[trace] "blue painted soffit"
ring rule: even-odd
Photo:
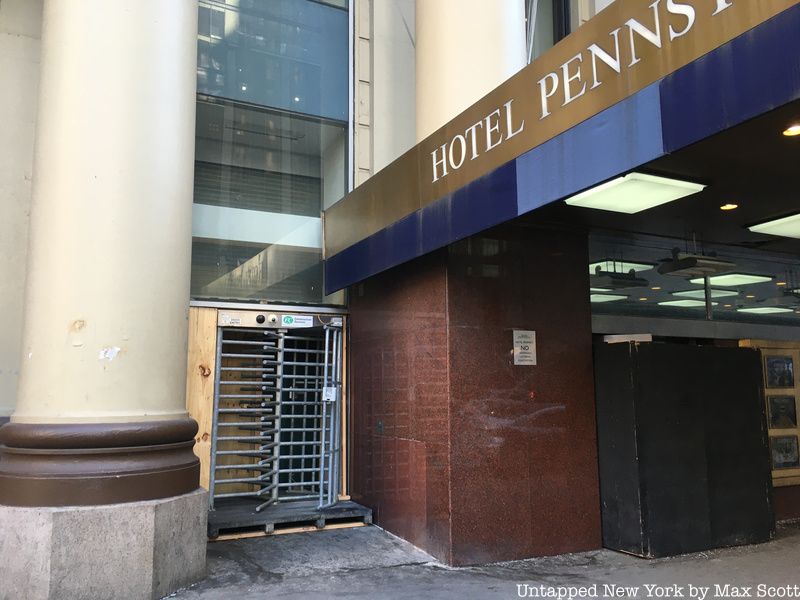
[[[796,5],[703,57],[453,193],[438,200],[326,260],[325,265],[326,294],[334,292],[366,278],[568,196],[800,98],[800,5]]]

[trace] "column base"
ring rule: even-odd
[[[150,500],[179,496],[198,488],[199,462],[193,451],[198,425],[192,418],[171,420],[123,423],[41,424],[13,422],[0,427],[0,505],[19,506],[74,506],[99,505]]]
[[[95,600],[118,598],[150,600],[163,597],[204,578],[206,554],[207,491],[200,489],[183,495],[155,500],[91,506],[59,507],[25,507],[0,505],[0,582],[0,600],[23,598],[31,600],[63,598]]]

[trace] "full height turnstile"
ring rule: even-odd
[[[211,449],[210,506],[212,510],[233,502],[257,513],[280,504],[304,501],[306,506],[313,501],[318,509],[335,505],[341,490],[343,319],[339,316],[220,310],[218,316],[214,405]]]

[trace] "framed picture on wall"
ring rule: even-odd
[[[791,356],[767,356],[765,360],[766,374],[766,388],[794,388],[794,377],[793,360]]]
[[[773,469],[781,469],[796,468],[800,467],[800,454],[798,451],[798,439],[795,434],[794,436],[787,436],[771,437],[770,441]]]
[[[797,423],[796,404],[794,396],[768,396],[769,416],[769,425],[770,429],[792,429],[797,428]]]

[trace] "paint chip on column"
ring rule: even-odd
[[[121,349],[115,346],[113,347],[107,347],[100,350],[98,357],[99,360],[106,360],[111,361],[117,356]]]

